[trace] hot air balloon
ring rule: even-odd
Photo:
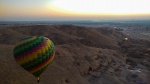
[[[51,62],[53,60],[55,53],[54,49],[54,45],[52,41],[49,39],[45,37],[41,36],[37,37],[38,36],[32,36],[25,38],[20,41],[19,44],[16,45],[14,49],[14,57],[16,61],[19,65],[30,73],[34,75],[36,77],[37,77],[39,83],[41,73],[44,71]]]

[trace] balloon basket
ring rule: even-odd
[[[41,82],[40,81],[40,77],[37,77],[37,83]]]

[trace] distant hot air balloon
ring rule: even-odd
[[[42,73],[51,62],[53,60],[55,53],[54,49],[54,45],[52,41],[45,37],[39,36],[41,37],[32,36],[30,37],[28,37],[22,40],[21,41],[18,45],[15,46],[14,51],[14,57],[16,61],[19,65],[30,73],[34,75],[36,77],[37,77],[39,83],[40,78],[39,78],[41,73]]]
[[[129,39],[127,37],[123,39],[127,41]]]

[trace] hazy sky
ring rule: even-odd
[[[0,0],[0,20],[115,20],[122,19],[129,20],[134,18],[135,19],[150,19],[150,0]]]

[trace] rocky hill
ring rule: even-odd
[[[36,25],[34,26],[10,26],[7,28],[0,28],[0,84],[36,84],[36,78],[31,74],[30,74],[20,67],[15,61],[13,57],[13,49],[16,44],[23,38],[29,36],[45,36],[49,38],[53,41],[55,45],[56,53],[54,60],[42,74],[41,76],[41,80],[39,84],[137,84],[140,82],[143,84],[150,84],[150,42],[141,40],[135,40],[129,37],[128,36],[129,40],[123,40],[127,37],[118,31],[110,28],[90,28],[81,26],[65,25]]]

